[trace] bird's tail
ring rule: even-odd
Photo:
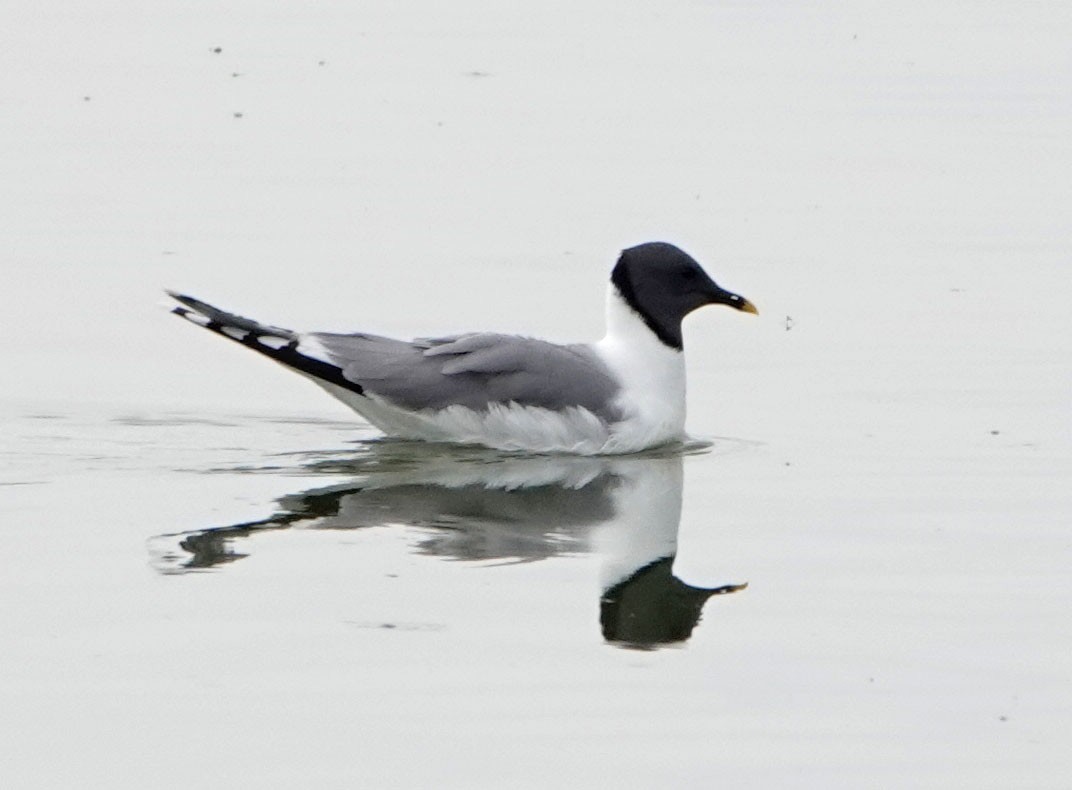
[[[171,312],[189,321],[254,350],[321,383],[332,384],[358,394],[363,394],[362,388],[357,384],[345,378],[340,367],[329,362],[309,355],[300,346],[302,337],[294,331],[261,323],[217,308],[193,297],[168,290],[167,294],[181,304],[172,308]]]

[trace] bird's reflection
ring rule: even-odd
[[[280,511],[266,519],[153,538],[150,543],[153,565],[162,573],[175,574],[214,568],[248,556],[256,533],[289,528],[346,529],[390,525],[423,527],[426,536],[415,546],[418,552],[451,559],[532,562],[557,555],[595,551],[602,559],[600,613],[602,633],[607,642],[626,647],[651,649],[688,640],[709,597],[744,589],[744,583],[702,588],[690,585],[672,575],[682,505],[683,455],[703,448],[678,448],[619,457],[519,456],[484,450],[390,441],[364,443],[359,451],[343,456],[300,460],[301,472],[352,477],[347,483],[310,489],[280,499]]]

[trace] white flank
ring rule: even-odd
[[[400,438],[482,445],[498,449],[554,453],[559,452],[589,455],[605,452],[611,436],[607,425],[587,409],[573,407],[560,411],[516,404],[491,404],[487,410],[475,410],[460,406],[452,406],[444,409],[412,411],[398,407],[373,394],[360,395],[329,383],[309,378],[385,433]]]

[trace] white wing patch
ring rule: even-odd
[[[266,346],[275,350],[279,350],[289,345],[292,341],[286,338],[282,338],[268,335],[265,335],[258,338],[258,342],[262,345]]]

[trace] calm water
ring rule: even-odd
[[[784,769],[764,762],[776,754],[804,785],[837,770],[865,783],[877,763],[922,762],[921,775],[990,777],[1056,747],[1062,714],[1053,707],[1064,660],[1044,649],[1060,638],[1061,560],[1024,541],[1045,539],[1045,518],[1010,520],[1023,507],[1015,490],[965,496],[983,470],[920,468],[926,461],[859,455],[833,472],[820,451],[790,456],[761,442],[723,438],[675,450],[617,459],[524,457],[479,450],[376,440],[342,421],[247,415],[67,411],[57,408],[10,415],[3,489],[10,543],[5,593],[6,695],[13,737],[33,752],[64,745],[59,765],[20,764],[27,783],[45,785],[105,774],[120,755],[133,781],[195,782],[204,770],[240,781],[246,764],[280,785],[312,775],[330,783],[352,776],[377,786],[435,784],[443,771],[481,785],[522,759],[539,760],[542,780],[575,774],[594,784],[603,758],[651,780],[670,775],[688,784],[721,770],[774,782]],[[813,738],[839,748],[804,746]],[[279,752],[301,754],[299,766]]]
[[[0,57],[5,222],[0,405],[0,528],[6,559],[0,578],[0,782],[5,787],[712,787],[1064,787],[1070,774],[1072,509],[1072,322],[1067,308],[1072,121],[1066,6],[938,3],[883,8],[701,3],[637,5],[329,8],[241,6],[191,15],[184,4],[158,3],[151,18],[116,2],[14,15]],[[489,328],[573,341],[599,337],[605,277],[619,249],[655,237],[678,242],[762,311],[758,319],[711,309],[686,322],[691,443],[676,450],[615,459],[538,458],[384,441],[307,383],[156,308],[162,287],[178,288],[277,325],[411,336]]]

